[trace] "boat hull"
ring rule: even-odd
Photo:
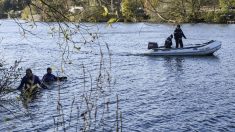
[[[196,56],[211,55],[215,52],[221,48],[221,42],[219,41],[212,40],[210,41],[202,44],[198,44],[194,46],[182,48],[157,48],[149,50],[148,55],[159,56]]]

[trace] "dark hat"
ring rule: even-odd
[[[49,66],[47,69],[47,71],[52,70]]]
[[[29,68],[27,68],[26,71],[27,73],[27,71],[31,73],[32,73],[32,70]]]

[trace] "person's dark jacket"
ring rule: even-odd
[[[172,44],[172,37],[170,35],[165,41],[165,48],[171,48]]]
[[[180,29],[182,28],[176,28],[174,32],[174,37],[177,41],[177,39],[182,39],[183,36],[186,40],[186,38],[182,30]]]
[[[43,82],[53,82],[57,80],[57,77],[54,75],[50,73],[48,73],[44,75],[42,79]]]
[[[24,88],[22,87],[27,88],[27,85],[31,86],[34,85],[38,84],[41,85],[41,82],[38,76],[34,75],[31,77],[23,76],[25,77],[23,77],[19,86],[19,87],[16,89],[21,90],[23,89]]]

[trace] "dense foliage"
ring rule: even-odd
[[[140,21],[145,19],[147,15],[145,13],[143,9],[143,5],[141,1],[131,0],[122,0],[122,7],[121,5],[122,14],[126,21]]]
[[[107,21],[111,19],[116,18],[119,20],[130,21],[134,22],[141,21],[168,22],[216,22],[221,23],[225,22],[229,20],[234,20],[234,14],[235,0],[101,0],[103,1],[95,0],[55,0],[51,1],[47,0],[0,0],[0,14],[15,13],[12,11],[19,11],[23,10],[22,17],[23,19],[27,19],[31,18],[31,15],[35,15],[37,14],[41,16],[40,20],[45,21],[90,21],[94,22]],[[75,12],[71,12],[70,9],[75,6],[84,8],[84,10],[78,10]]]

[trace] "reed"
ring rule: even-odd
[[[54,125],[56,125],[56,131],[62,130],[65,131],[73,130],[74,127],[76,131],[85,131],[83,132],[92,131],[118,131],[116,132],[122,131],[122,117],[119,104],[119,98],[117,94],[115,100],[111,98],[112,97],[111,88],[115,85],[112,81],[110,70],[111,70],[111,62],[107,62],[104,58],[104,54],[102,50],[100,43],[99,45],[100,53],[100,57],[99,64],[97,67],[97,76],[92,75],[88,67],[84,64],[81,65],[81,69],[83,76],[81,79],[83,92],[80,95],[82,96],[78,97],[74,96],[71,103],[70,109],[70,113],[62,113],[63,109],[60,98],[60,90],[61,85],[59,85],[58,92],[58,109],[58,115],[54,118],[62,118],[64,121],[54,119]],[[116,111],[114,105],[109,102],[115,102],[116,106]],[[116,124],[115,130],[113,127],[112,123]],[[67,121],[66,119],[66,115],[70,115]],[[77,109],[76,113],[72,110],[75,108]],[[110,55],[108,60],[112,61]],[[111,118],[113,118],[114,122],[110,121]],[[82,89],[79,86],[78,89]],[[77,118],[71,118],[75,116]],[[108,68],[106,67],[108,63]],[[110,113],[112,114],[110,118]],[[109,106],[112,105],[112,108]],[[112,115],[115,113],[115,116]],[[109,50],[108,48],[105,50]],[[75,124],[74,126],[74,122],[76,122]]]
[[[7,65],[7,61],[4,59],[0,59],[1,66],[0,73],[0,108],[1,112],[2,110],[7,112],[11,114],[8,115],[11,115],[17,119],[20,120],[22,120],[17,118],[18,113],[24,113],[26,116],[27,112],[27,111],[25,112],[20,106],[20,105],[17,100],[21,100],[19,94],[19,93],[15,88],[18,83],[19,77],[20,79],[21,75],[22,68],[18,66],[21,62],[21,60],[13,62],[13,63],[11,66]],[[17,97],[16,99],[11,96],[13,95],[17,95]],[[7,120],[5,121],[9,121],[11,120]],[[8,117],[5,118],[9,119]],[[15,109],[12,109],[13,108]]]
[[[63,104],[61,92],[63,88],[63,84],[57,81],[57,95],[56,110],[52,115],[54,131],[85,131],[83,132],[92,131],[122,131],[122,119],[121,110],[119,104],[119,98],[117,94],[115,98],[115,94],[111,92],[114,87],[115,83],[112,77],[112,54],[109,48],[108,43],[101,41],[99,37],[97,32],[90,32],[89,29],[90,27],[85,25],[82,23],[78,23],[70,22],[68,18],[68,22],[62,22],[58,21],[53,24],[46,23],[44,24],[48,24],[50,34],[53,39],[57,40],[58,48],[61,52],[60,59],[61,57],[60,68],[62,73],[66,73],[65,69],[67,64],[73,64],[69,57],[74,54],[79,54],[81,47],[93,47],[99,53],[96,59],[100,62],[92,62],[96,68],[92,71],[89,66],[81,61],[78,65],[80,66],[79,73],[82,73],[82,78],[78,80],[82,83],[77,86],[77,89],[80,89],[79,93],[73,93],[75,94],[72,98],[69,108]],[[23,36],[32,35],[39,39],[43,39],[42,38],[27,28],[28,24],[20,22],[18,19],[14,19],[17,24],[20,28]],[[67,16],[61,15],[56,8],[53,8],[44,1],[40,0],[47,8],[51,8],[51,11],[55,13],[50,14],[51,18],[61,20],[57,18],[62,17],[67,20]],[[38,10],[43,10],[36,5],[31,4],[30,7],[38,8]],[[37,28],[37,23],[32,21],[31,26]],[[26,110],[30,112],[30,108],[26,106]],[[80,38],[81,39],[75,42],[76,38]],[[72,52],[72,50],[76,50],[76,52]],[[32,122],[35,119],[31,118]],[[69,112],[65,111],[69,109]]]

